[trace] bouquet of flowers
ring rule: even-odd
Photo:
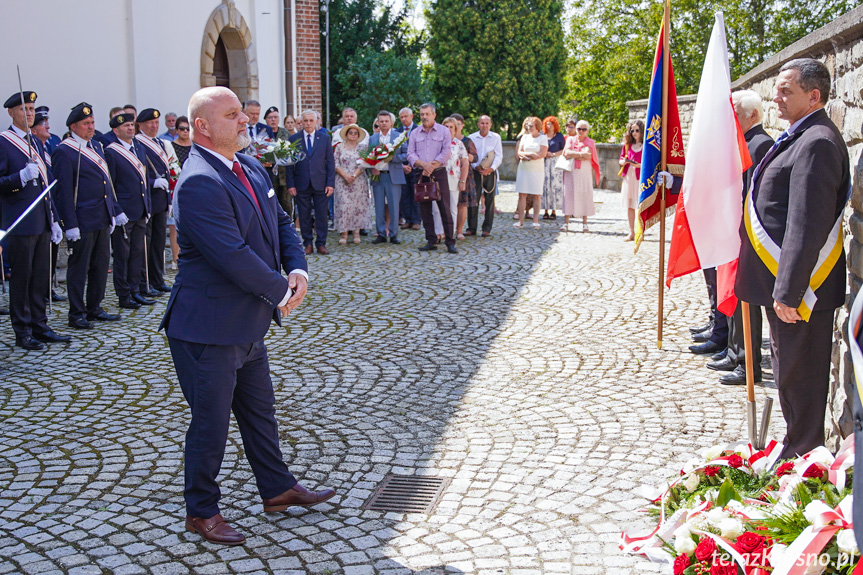
[[[274,174],[277,174],[278,166],[285,166],[292,165],[303,160],[306,156],[305,152],[298,141],[292,143],[285,140],[277,140],[267,137],[266,132],[262,132],[250,143],[250,151],[255,158],[263,164],[267,164],[272,166]]]
[[[380,169],[383,164],[388,164],[401,146],[409,141],[407,130],[389,144],[380,144],[362,154],[357,163],[364,168],[371,168]],[[372,174],[371,179],[376,182],[380,177]]]
[[[174,156],[170,159],[167,177],[169,185],[169,189],[172,193],[175,188],[181,172],[181,167],[179,162],[177,158]]]
[[[849,575],[863,571],[851,524],[854,447],[853,436],[848,436],[835,456],[822,446],[794,460],[777,461],[782,446],[773,441],[762,451],[756,451],[749,445],[715,446],[686,463],[683,470],[665,488],[645,493],[652,504],[650,511],[659,517],[657,525],[647,534],[635,536],[623,533],[620,548],[627,553],[640,554],[657,561],[673,560],[673,575]]]

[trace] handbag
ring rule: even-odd
[[[573,169],[573,160],[565,157],[562,153],[557,159],[555,163],[555,169],[559,169],[570,173]]]
[[[495,153],[494,150],[490,150],[484,157],[480,162],[478,166],[479,168],[486,169],[490,168],[492,164],[495,157]]]
[[[429,177],[427,181],[423,181],[424,175],[422,175],[415,185],[414,192],[414,197],[415,201],[420,203],[425,202],[438,201],[442,199],[440,187],[439,183],[435,180]]]

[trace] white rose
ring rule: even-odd
[[[768,559],[772,565],[776,565],[780,563],[783,555],[787,549],[787,546],[780,543],[774,543],[769,549],[769,554]]]
[[[806,566],[806,570],[804,571],[804,575],[819,575],[823,574],[826,569],[826,566],[822,565],[817,558],[812,558],[812,563]]]
[[[689,533],[681,536],[677,536],[675,539],[675,550],[678,555],[683,554],[691,555],[696,550],[696,544]]]
[[[709,489],[709,490],[705,492],[704,497],[705,497],[705,501],[716,501],[716,498],[717,500],[719,494],[719,490],[714,488],[715,489]]]
[[[727,446],[723,445],[717,445],[707,449],[704,453],[704,459],[707,461],[711,461],[716,458],[720,456]]]
[[[805,518],[812,524],[818,523],[820,518],[824,513],[828,513],[832,511],[832,508],[828,506],[822,501],[818,500],[813,500],[805,508],[803,512]]]
[[[696,473],[692,473],[684,480],[683,484],[684,488],[690,493],[694,492],[698,486],[700,482],[698,475]]]
[[[852,529],[844,529],[839,532],[837,536],[837,544],[840,552],[853,557],[855,555],[859,553],[854,533]]]
[[[728,518],[729,514],[722,508],[714,508],[709,511],[704,514],[704,515],[709,522],[717,525],[723,520]]]
[[[690,524],[684,523],[676,529],[672,534],[677,538],[683,537],[687,537],[691,536]]]
[[[717,526],[720,529],[722,538],[735,539],[745,531],[740,520],[733,518],[729,518],[720,522]]]

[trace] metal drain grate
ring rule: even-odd
[[[398,475],[390,474],[385,477],[383,481],[363,507],[365,509],[401,513],[430,513],[449,483],[449,479],[432,477]]]

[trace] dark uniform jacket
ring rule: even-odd
[[[24,212],[54,178],[49,164],[45,160],[44,148],[38,138],[32,136],[33,153],[41,158],[46,167],[47,182],[41,177],[29,181],[26,186],[22,186],[19,172],[29,163],[29,149],[25,153],[5,137],[0,136],[0,215],[0,227],[5,230]],[[49,193],[8,235],[37,235],[50,230],[51,223],[58,217]],[[26,144],[28,136],[24,135],[24,141]]]
[[[61,226],[66,230],[78,228],[81,234],[107,228],[112,224],[111,218],[122,213],[122,209],[114,200],[114,194],[106,172],[107,164],[101,144],[94,139],[90,141],[90,154],[79,153],[79,144],[74,138],[70,137],[55,149],[52,155],[52,169],[57,180],[55,199],[61,218]]]
[[[162,213],[168,211],[168,207],[171,202],[171,197],[168,191],[158,188],[154,188],[153,184],[157,178],[167,178],[169,166],[160,154],[149,147],[139,139],[146,138],[147,142],[160,147],[165,155],[167,154],[163,141],[159,138],[153,139],[148,137],[143,134],[138,134],[135,139],[138,140],[138,145],[144,149],[147,159],[145,166],[147,167],[148,181],[150,187],[151,207],[151,213]]]
[[[757,213],[767,233],[782,250],[777,274],[775,278],[757,255],[744,228],[741,224],[741,247],[735,292],[742,301],[771,308],[774,300],[793,308],[800,306],[817,261],[819,252],[845,206],[850,183],[849,156],[840,132],[822,109],[809,115],[780,146],[767,164],[761,167],[752,192]],[[843,304],[845,297],[845,255],[843,250],[836,264],[816,293],[818,299],[813,311],[833,309]]]
[[[151,211],[150,187],[148,181],[147,159],[145,151],[138,141],[132,139],[132,151],[125,150],[124,145],[112,131],[104,137],[106,158],[114,185],[117,199],[123,211],[130,221],[135,221],[145,218]],[[112,145],[123,147],[123,150],[137,158],[138,164],[134,164],[128,156],[115,149]]]
[[[744,185],[743,194],[744,198],[750,187],[752,176],[756,167],[773,145],[774,141],[764,129],[762,125],[759,124],[752,127],[746,132],[744,136],[752,162],[752,166],[745,172],[743,177]]]

